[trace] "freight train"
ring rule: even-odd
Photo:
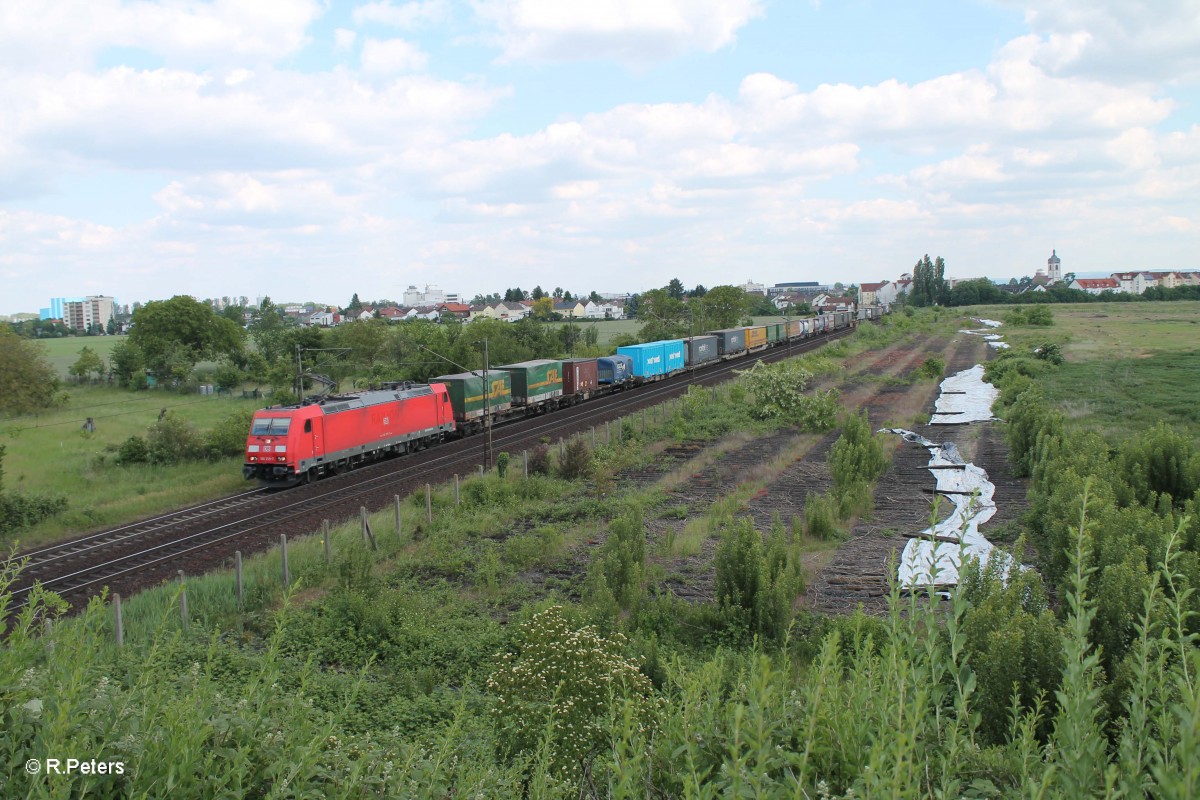
[[[364,463],[425,448],[451,436],[482,432],[487,415],[494,423],[513,417],[543,413],[600,395],[671,377],[689,368],[696,368],[794,341],[832,333],[853,326],[861,319],[878,319],[880,310],[870,306],[871,317],[863,312],[840,312],[784,322],[714,331],[704,335],[618,347],[615,355],[589,359],[537,360],[489,367],[485,376],[475,373],[446,374],[432,379],[428,385],[405,382],[386,384],[383,389],[325,397],[296,405],[272,407],[255,412],[246,446],[243,474],[247,480],[257,479],[262,486],[281,488],[347,470]]]

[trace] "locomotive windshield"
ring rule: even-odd
[[[251,433],[253,435],[282,435],[288,432],[290,424],[290,418],[286,417],[279,418],[256,418],[253,422]]]

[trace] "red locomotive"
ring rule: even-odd
[[[262,485],[282,488],[327,474],[334,474],[365,462],[430,446],[455,430],[454,418],[447,389],[443,383],[428,385],[398,384],[383,390],[331,396],[300,405],[272,407],[255,412],[247,442],[243,474],[246,479],[258,479]]]

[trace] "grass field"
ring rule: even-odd
[[[1116,303],[1051,306],[1056,324],[1046,328],[1005,327],[1001,329],[1013,345],[1055,342],[1061,345],[1068,363],[1046,376],[1041,385],[1050,399],[1059,404],[1073,423],[1093,427],[1114,441],[1162,422],[1190,430],[1195,437],[1200,437],[1200,302],[1166,302],[1162,303]],[[975,315],[1003,321],[1005,307],[982,307],[969,310]]]
[[[66,513],[21,535],[24,544],[47,540],[66,532],[91,529],[149,515],[204,498],[231,493],[245,487],[238,458],[168,467],[120,466],[111,463],[111,448],[133,435],[143,435],[164,408],[183,417],[199,430],[207,430],[236,410],[262,407],[262,401],[155,391],[134,393],[123,389],[71,384],[67,389],[70,398],[66,406],[49,413],[6,421],[0,425],[0,443],[5,446],[5,489],[67,495],[70,505]],[[86,418],[93,417],[96,430],[92,434],[81,429]]]
[[[89,347],[107,362],[112,349],[124,337],[114,336],[94,336],[92,337],[69,337],[58,339],[44,339],[40,341],[44,348],[50,363],[60,376],[64,378],[68,377],[68,368],[78,360],[80,351],[85,347]]]

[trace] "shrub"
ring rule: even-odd
[[[564,453],[558,468],[560,476],[569,480],[573,480],[583,477],[588,474],[591,460],[591,453],[588,443],[581,437],[576,437],[567,442],[564,449]]]
[[[1064,363],[1065,359],[1058,344],[1050,342],[1044,342],[1033,349],[1033,353],[1035,357],[1041,360],[1046,361],[1056,366]]]
[[[728,523],[723,529],[714,559],[716,576],[716,595],[718,607],[726,628],[744,635],[759,635],[766,641],[779,643],[786,634],[795,595],[803,588],[799,559],[792,552],[786,529],[780,524],[773,525],[765,551],[761,536],[747,517]]]
[[[135,435],[125,440],[119,447],[116,462],[120,465],[124,465],[148,462],[149,452],[145,438]]]
[[[67,499],[60,495],[49,495],[18,492],[0,495],[0,535],[10,534],[30,527],[45,519],[52,517],[67,509],[68,503]]]
[[[601,550],[600,563],[607,588],[623,609],[636,607],[642,592],[642,581],[645,563],[646,535],[642,512],[638,507],[612,521],[607,539]]]
[[[833,497],[839,511],[839,516],[844,519],[854,514],[869,510],[871,503],[871,485],[884,472],[888,463],[879,437],[872,435],[865,411],[848,416],[844,421],[842,433],[831,449],[829,460],[830,469],[833,479]]]
[[[810,493],[806,496],[805,505],[805,531],[809,537],[821,540],[830,540],[838,536],[838,530],[835,525],[835,505],[827,495]]]
[[[945,370],[945,360],[941,357],[934,356],[926,359],[916,373],[923,378],[937,379],[943,377]]]
[[[529,473],[532,475],[548,475],[550,471],[550,459],[548,447],[544,444],[538,444],[530,451],[529,458]]]
[[[974,560],[965,565],[960,590],[970,604],[963,621],[964,648],[977,681],[974,703],[980,714],[980,731],[991,744],[1002,744],[1009,731],[1009,718],[1015,692],[1020,709],[1031,712],[1041,699],[1052,696],[1059,683],[1062,664],[1061,635],[1040,577],[1035,571],[1013,569],[1006,582],[1000,571],[1005,555],[997,549],[984,568]]]
[[[236,456],[240,455],[244,452],[253,414],[252,410],[242,410],[231,413],[204,435],[204,448],[209,456],[214,458]]]
[[[168,413],[149,428],[146,440],[148,452],[148,462],[155,464],[172,464],[201,459],[205,456],[205,443],[199,433],[186,421]]]
[[[604,750],[611,732],[609,714],[614,704],[624,702],[641,731],[653,725],[656,708],[652,684],[635,663],[621,654],[627,640],[619,633],[605,639],[592,625],[575,630],[560,606],[554,606],[533,616],[519,628],[515,651],[501,654],[499,667],[487,681],[487,689],[495,699],[491,712],[504,747],[512,757],[537,757],[541,769],[558,778],[577,779],[593,753]]]
[[[502,479],[506,477],[510,459],[510,456],[508,452],[502,452],[497,456],[496,465],[498,476]]]

